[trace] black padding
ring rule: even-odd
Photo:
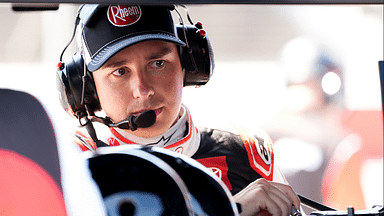
[[[188,215],[188,212],[183,193],[175,182],[170,173],[150,161],[138,156],[126,154],[111,153],[113,154],[100,155],[89,159],[89,167],[92,173],[92,177],[96,182],[104,199],[112,195],[122,192],[130,192],[134,191],[139,193],[141,192],[154,194],[160,198],[163,204],[164,212],[160,215]]]
[[[0,149],[10,150],[22,155],[34,161],[45,169],[54,179],[61,188],[61,179],[59,162],[57,146],[55,134],[50,120],[45,110],[38,100],[32,96],[23,92],[6,89],[0,89]]]
[[[182,155],[178,156],[170,152],[164,151],[157,148],[144,148],[142,149],[158,157],[164,161],[174,169],[180,176],[183,180],[189,191],[197,200],[206,214],[211,215],[231,216],[235,215],[232,204],[229,199],[227,194],[225,190],[209,173],[208,169],[203,169],[199,168],[198,162],[191,159],[187,161],[187,158]]]

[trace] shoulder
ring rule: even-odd
[[[274,160],[274,154],[272,141],[268,134],[264,130],[259,130],[251,132],[243,128],[236,127],[236,132],[230,132],[222,130],[205,128],[199,128],[201,135],[201,142],[199,151],[200,155],[210,153],[211,155],[218,154],[225,152],[240,158],[246,157],[250,167],[255,171],[268,180],[273,180]]]
[[[254,145],[256,144],[261,145],[270,150],[273,151],[272,141],[268,134],[264,130],[259,130],[251,132],[243,128],[236,128],[236,132],[231,132],[224,130],[208,128],[203,127],[199,127],[199,131],[201,135],[201,142],[204,144],[212,142],[226,145],[230,144],[231,145],[235,144],[246,147],[250,145]]]
[[[83,151],[91,150],[95,150],[97,148],[95,143],[92,139],[86,132],[79,130],[78,130],[74,132],[74,136],[73,139],[74,141],[77,145]]]
[[[98,139],[97,143],[92,139],[85,127],[76,127],[76,129],[72,130],[72,138],[77,145],[78,146],[79,146],[82,151],[92,150],[96,150],[97,146],[114,145],[120,145],[115,143],[117,142],[111,139],[110,141],[110,138],[112,134],[108,127],[103,126],[99,123],[94,123],[93,125],[97,135],[97,139]]]
[[[247,149],[248,152],[253,154],[254,153],[258,153],[264,162],[268,164],[272,163],[273,156],[273,146],[272,141],[268,134],[264,131],[259,129],[255,131],[251,132],[243,128],[237,128],[238,131],[242,141]]]
[[[200,138],[200,145],[196,156],[201,155],[208,156],[206,155],[212,156],[221,155],[234,156],[234,155],[238,156],[245,155],[246,151],[244,144],[241,138],[238,134],[224,130],[215,129],[209,128],[199,128]]]
[[[240,136],[234,133],[223,130],[208,128],[204,127],[200,127],[199,130],[199,131],[201,135],[202,142],[210,142],[221,143],[226,144],[235,142],[236,143],[242,143]]]
[[[252,168],[258,172],[262,177],[268,180],[273,180],[274,160],[274,153],[272,141],[268,134],[262,130],[258,130],[252,133],[242,128],[238,128],[240,136],[242,140],[247,151],[249,162]]]
[[[198,149],[196,153],[192,157],[195,159],[210,158],[222,156],[229,158],[236,157],[245,158],[240,156],[245,154],[245,149],[240,136],[230,132],[222,130],[207,128],[203,127],[199,127],[200,140],[200,144]]]

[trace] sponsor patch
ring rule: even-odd
[[[177,148],[176,148],[175,152],[182,154],[183,152],[183,147],[181,146]]]
[[[224,156],[217,156],[219,157],[214,157],[199,159],[196,160],[213,172],[214,174],[220,178],[230,191],[231,189],[232,191],[232,187],[228,178],[227,174],[228,170],[228,166],[226,161],[226,157]]]
[[[268,135],[266,133],[259,131],[256,135],[256,137],[252,135],[247,132],[239,130],[241,138],[247,151],[248,155],[249,162],[252,168],[257,172],[264,178],[272,182],[273,176],[274,156],[272,142]]]
[[[107,17],[111,24],[118,27],[122,27],[131,25],[135,23],[140,19],[142,14],[140,6],[136,5],[110,5],[107,12]]]
[[[113,137],[109,137],[108,140],[110,146],[120,146],[120,144],[118,140]]]

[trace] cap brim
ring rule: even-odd
[[[91,72],[93,72],[97,70],[103,66],[109,59],[120,51],[134,44],[145,41],[152,40],[161,40],[175,43],[179,45],[183,46],[187,45],[183,41],[176,37],[168,34],[162,33],[155,33],[153,34],[147,34],[130,37],[117,42],[106,46],[98,53],[93,58],[87,65],[87,69]]]

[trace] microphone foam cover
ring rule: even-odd
[[[149,111],[145,111],[136,117],[133,121],[133,122],[137,127],[138,128],[146,128],[152,126],[156,121],[156,115],[155,111],[151,110],[147,110]]]

